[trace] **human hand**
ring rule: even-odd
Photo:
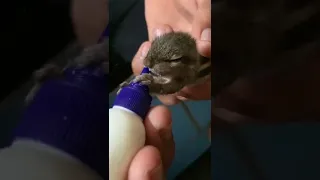
[[[194,1],[186,0],[145,0],[145,13],[148,29],[149,40],[151,41],[157,36],[174,31],[181,31],[190,33],[197,41],[197,47],[200,54],[206,57],[211,57],[211,7],[210,0],[192,0]],[[181,91],[171,95],[161,96],[158,97],[164,104],[169,105],[175,104],[182,100],[186,100],[190,99],[195,100],[199,100],[210,99],[211,95],[211,81],[210,78],[207,82],[197,85],[183,88]],[[132,63],[134,74],[139,75],[143,67],[143,61],[149,49],[151,42],[148,41],[142,44]]]
[[[151,109],[148,114],[144,122],[146,130],[146,146],[139,151],[131,163],[128,174],[128,180],[161,180],[165,179],[165,173],[171,163],[173,159],[175,146],[172,134],[172,126],[171,115],[169,109],[163,106],[156,106]]]

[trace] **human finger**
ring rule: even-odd
[[[211,1],[209,0],[196,0],[196,1],[198,8],[195,14],[195,16],[192,25],[192,34],[196,39],[200,39],[200,37],[203,31],[208,28],[211,28]]]
[[[148,31],[150,31],[149,40],[152,41],[157,37],[158,37],[165,34],[172,32],[173,30],[169,25],[165,25],[166,24],[157,26],[151,27],[150,26]]]
[[[177,94],[177,98],[182,101],[191,100],[207,100],[211,99],[211,80],[209,79],[203,83],[195,85],[185,87],[178,93]]]
[[[147,41],[143,43],[142,43],[139,49],[138,50],[138,51],[134,57],[131,64],[132,66],[133,73],[136,75],[139,75],[141,72],[143,68],[144,67],[143,62],[148,52],[151,45],[151,43]]]
[[[163,106],[158,106],[151,108],[144,122],[146,130],[146,134],[147,140],[146,144],[151,145],[159,149],[160,152],[162,157],[163,165],[165,170],[169,167],[173,159],[175,147],[174,140],[172,134],[172,122],[170,110],[167,107]]]
[[[199,53],[200,54],[205,57],[211,58],[211,28],[208,28],[206,29],[202,32],[200,40],[198,40],[196,41],[197,47],[197,49]]]
[[[177,104],[180,102],[180,99],[177,98],[177,95],[178,93],[174,94],[168,95],[158,95],[157,98],[165,105],[169,106]]]
[[[164,176],[164,172],[163,170],[161,157],[160,153],[158,149],[152,146],[146,146],[140,150],[134,158],[130,165],[130,167],[128,173],[128,180],[162,180]]]

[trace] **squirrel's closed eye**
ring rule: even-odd
[[[181,55],[174,55],[168,60],[171,61],[180,61],[181,60],[183,56]]]

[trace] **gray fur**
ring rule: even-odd
[[[143,74],[136,77],[132,82],[139,82],[148,85],[151,94],[162,94],[162,95],[175,93],[182,89],[184,86],[193,84],[198,81],[198,77],[199,71],[203,64],[201,62],[201,57],[197,51],[196,42],[188,33],[180,32],[172,32],[161,36],[156,38],[152,43],[149,51],[144,61],[144,65],[150,69],[151,73],[149,74]]]

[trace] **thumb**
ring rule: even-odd
[[[131,163],[128,174],[128,180],[163,180],[164,178],[164,172],[163,170],[161,157],[160,153],[158,149],[152,146],[146,146],[137,153],[139,154],[136,155]]]
[[[202,32],[201,37],[201,39],[196,41],[197,47],[197,49],[199,53],[200,54],[205,57],[211,58],[211,29],[206,29]]]
[[[151,45],[151,43],[147,41],[147,42],[142,43],[139,49],[138,50],[138,51],[134,57],[132,61],[132,69],[134,74],[136,75],[140,74],[144,66],[143,62],[148,52]]]
[[[205,29],[211,28],[211,0],[196,0],[196,1],[198,8],[195,14],[195,17],[192,24],[192,32],[191,32],[194,38],[196,38],[198,41],[201,37],[201,35]]]
[[[192,24],[192,35],[197,41],[197,47],[198,51],[202,56],[207,57],[211,57],[211,5],[210,0],[196,0],[196,1],[198,8],[196,12],[194,20]]]

